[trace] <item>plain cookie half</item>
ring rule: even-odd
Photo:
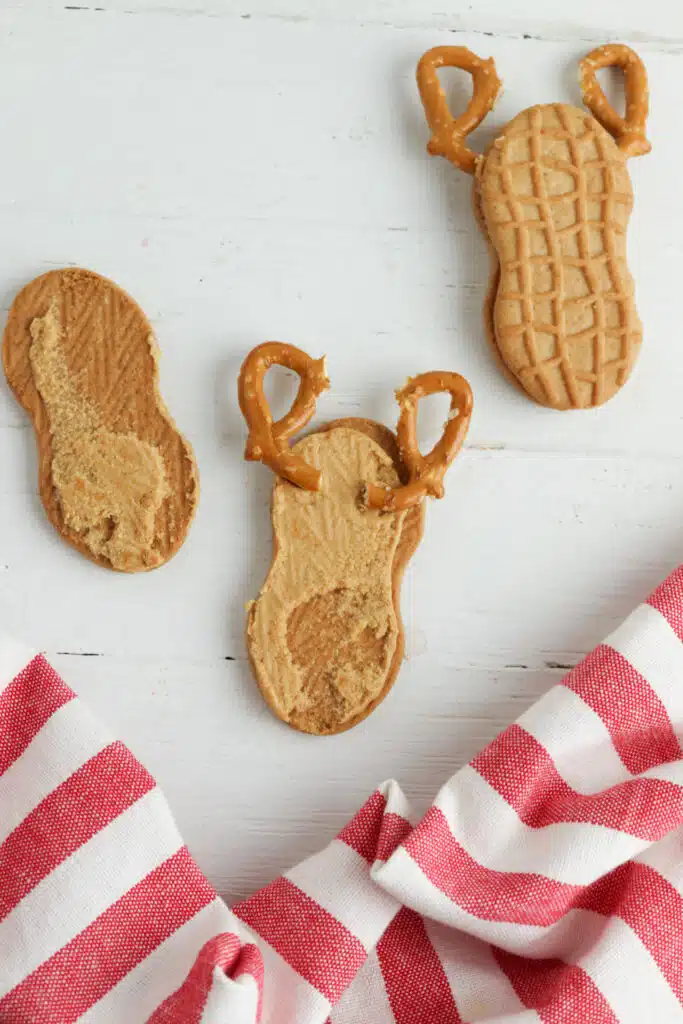
[[[139,306],[116,284],[86,269],[65,269],[50,272],[32,281],[17,295],[10,310],[3,340],[3,363],[10,387],[31,418],[35,430],[39,457],[39,491],[47,516],[60,534],[84,555],[104,567],[127,572],[147,571],[168,561],[184,541],[198,501],[198,474],[192,450],[175,426],[158,390],[158,351],[150,324]]]

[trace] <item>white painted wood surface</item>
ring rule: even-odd
[[[683,549],[683,344],[681,340],[683,9],[679,2],[516,2],[443,3],[436,12],[421,0],[224,0],[95,0],[90,7],[13,0],[0,7],[0,303],[5,311],[19,287],[40,272],[69,263],[89,267],[115,279],[139,301],[153,321],[162,351],[162,388],[174,416],[195,447],[203,483],[199,514],[183,551],[163,570],[131,578],[98,570],[63,544],[46,522],[37,499],[33,433],[3,382],[0,404],[0,624],[43,648],[70,682],[159,778],[200,865],[228,899],[242,896],[327,840],[382,778],[396,776],[420,810],[442,781],[596,643],[679,561]],[[454,368],[471,379],[477,407],[467,447],[448,477],[446,500],[430,505],[426,535],[407,576],[403,597],[409,656],[393,694],[365,725],[341,737],[319,740],[295,734],[275,721],[262,704],[244,658],[243,603],[256,594],[270,560],[269,473],[241,462],[244,434],[235,399],[235,375],[246,350],[266,337],[286,340],[328,357],[333,389],[319,404],[319,419],[360,414],[394,423],[393,390],[410,372]],[[577,100],[576,61],[593,45],[616,37],[635,42],[647,64],[652,89],[651,156],[630,163],[636,195],[629,246],[647,338],[635,377],[613,403],[592,414],[558,414],[535,407],[501,380],[482,336],[481,307],[488,274],[487,252],[471,217],[469,180],[425,152],[427,133],[414,82],[415,61],[432,44],[458,42],[495,58],[507,91],[475,139],[480,146],[521,107],[547,99]]]

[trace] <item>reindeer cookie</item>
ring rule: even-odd
[[[176,429],[158,391],[157,349],[150,324],[134,301],[113,283],[85,269],[67,269],[49,272],[28,284],[15,299],[10,310],[3,342],[3,360],[8,383],[34,423],[39,453],[39,490],[47,515],[60,534],[79,551],[103,567],[130,573],[155,568],[169,559],[184,542],[198,499],[198,476],[192,450]]]
[[[244,458],[265,462],[277,475],[272,497],[273,561],[258,598],[249,605],[246,632],[249,657],[262,694],[277,717],[301,731],[322,735],[342,732],[361,722],[383,700],[396,678],[403,655],[403,632],[400,614],[400,588],[403,571],[422,537],[424,496],[443,496],[443,476],[465,439],[472,411],[472,393],[466,380],[454,373],[430,373],[413,378],[396,394],[401,411],[396,435],[371,420],[351,418],[332,422],[289,447],[289,438],[306,425],[314,413],[316,397],[329,386],[323,363],[290,346],[268,342],[252,351],[242,366],[238,385],[240,406],[250,429]],[[450,412],[443,436],[429,455],[421,456],[416,443],[417,404],[422,396],[439,392],[451,394]],[[263,394],[263,378],[274,363],[296,371],[301,383],[291,411],[274,423]]]
[[[464,141],[493,107],[501,85],[492,59],[483,60],[463,47],[436,47],[422,56],[417,69],[418,86],[432,135],[428,148],[474,176],[474,211],[490,243],[493,270],[485,310],[486,329],[503,371],[536,402],[558,409],[595,407],[610,399],[627,380],[640,349],[642,330],[634,302],[634,284],[626,263],[626,234],[633,198],[626,158],[650,151],[645,135],[648,95],[646,72],[639,57],[625,45],[598,47],[580,63],[580,80],[586,111],[562,103],[534,106],[520,113],[508,124],[483,156],[476,155]],[[451,115],[436,70],[445,66],[466,69],[473,77],[473,96],[465,112],[456,119]],[[624,70],[627,108],[623,119],[610,107],[596,79],[596,70],[611,66]]]

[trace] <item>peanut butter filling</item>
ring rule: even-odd
[[[304,438],[292,450],[323,474],[320,491],[306,491],[280,479],[274,487],[272,516],[275,540],[275,558],[258,599],[251,605],[248,624],[249,651],[261,687],[276,712],[287,720],[305,717],[309,731],[331,731],[362,712],[382,692],[397,644],[400,629],[394,607],[392,568],[406,512],[383,514],[361,507],[361,489],[368,481],[386,487],[396,487],[400,481],[390,457],[373,439],[352,428],[339,427]]]
[[[30,323],[31,344],[29,356],[35,382],[46,409],[51,433],[52,457],[51,474],[66,526],[78,535],[97,558],[107,558],[115,569],[126,570],[141,566],[152,567],[162,560],[154,548],[156,514],[169,491],[163,458],[157,448],[131,434],[119,434],[106,429],[95,404],[83,395],[67,364],[61,343],[63,331],[57,302],[53,301],[47,313]]]

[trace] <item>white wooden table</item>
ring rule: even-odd
[[[82,0],[85,6],[4,0],[0,12],[0,293],[5,311],[20,285],[47,269],[75,263],[98,271],[126,287],[152,318],[162,351],[162,390],[175,417],[195,447],[203,487],[198,517],[182,552],[162,570],[130,578],[95,568],[58,539],[37,501],[34,434],[3,382],[0,395],[0,625],[42,647],[68,681],[156,775],[201,866],[227,899],[245,894],[326,841],[383,778],[396,776],[417,808],[425,807],[440,783],[606,634],[683,556],[683,132],[683,7],[679,2],[492,0],[469,4],[444,0],[437,14],[422,0],[174,0]],[[364,726],[339,737],[319,740],[287,730],[266,711],[244,658],[243,603],[256,594],[270,560],[269,471],[242,462],[244,430],[236,404],[235,375],[248,348],[273,337],[328,356],[333,389],[319,404],[319,419],[360,414],[395,423],[393,389],[409,374],[434,368],[457,369],[471,380],[477,406],[467,446],[448,477],[446,500],[429,506],[426,536],[410,568],[402,596],[409,655],[392,695]],[[589,414],[554,413],[534,406],[501,379],[482,336],[481,307],[488,275],[488,255],[471,216],[469,179],[425,153],[427,132],[414,81],[415,61],[432,44],[458,43],[495,58],[507,91],[474,140],[481,147],[518,109],[542,100],[577,100],[576,62],[593,45],[616,37],[634,43],[646,61],[652,87],[651,156],[630,163],[636,196],[629,246],[646,340],[636,375],[606,408]],[[425,440],[434,433],[442,411],[431,407],[423,418]]]

